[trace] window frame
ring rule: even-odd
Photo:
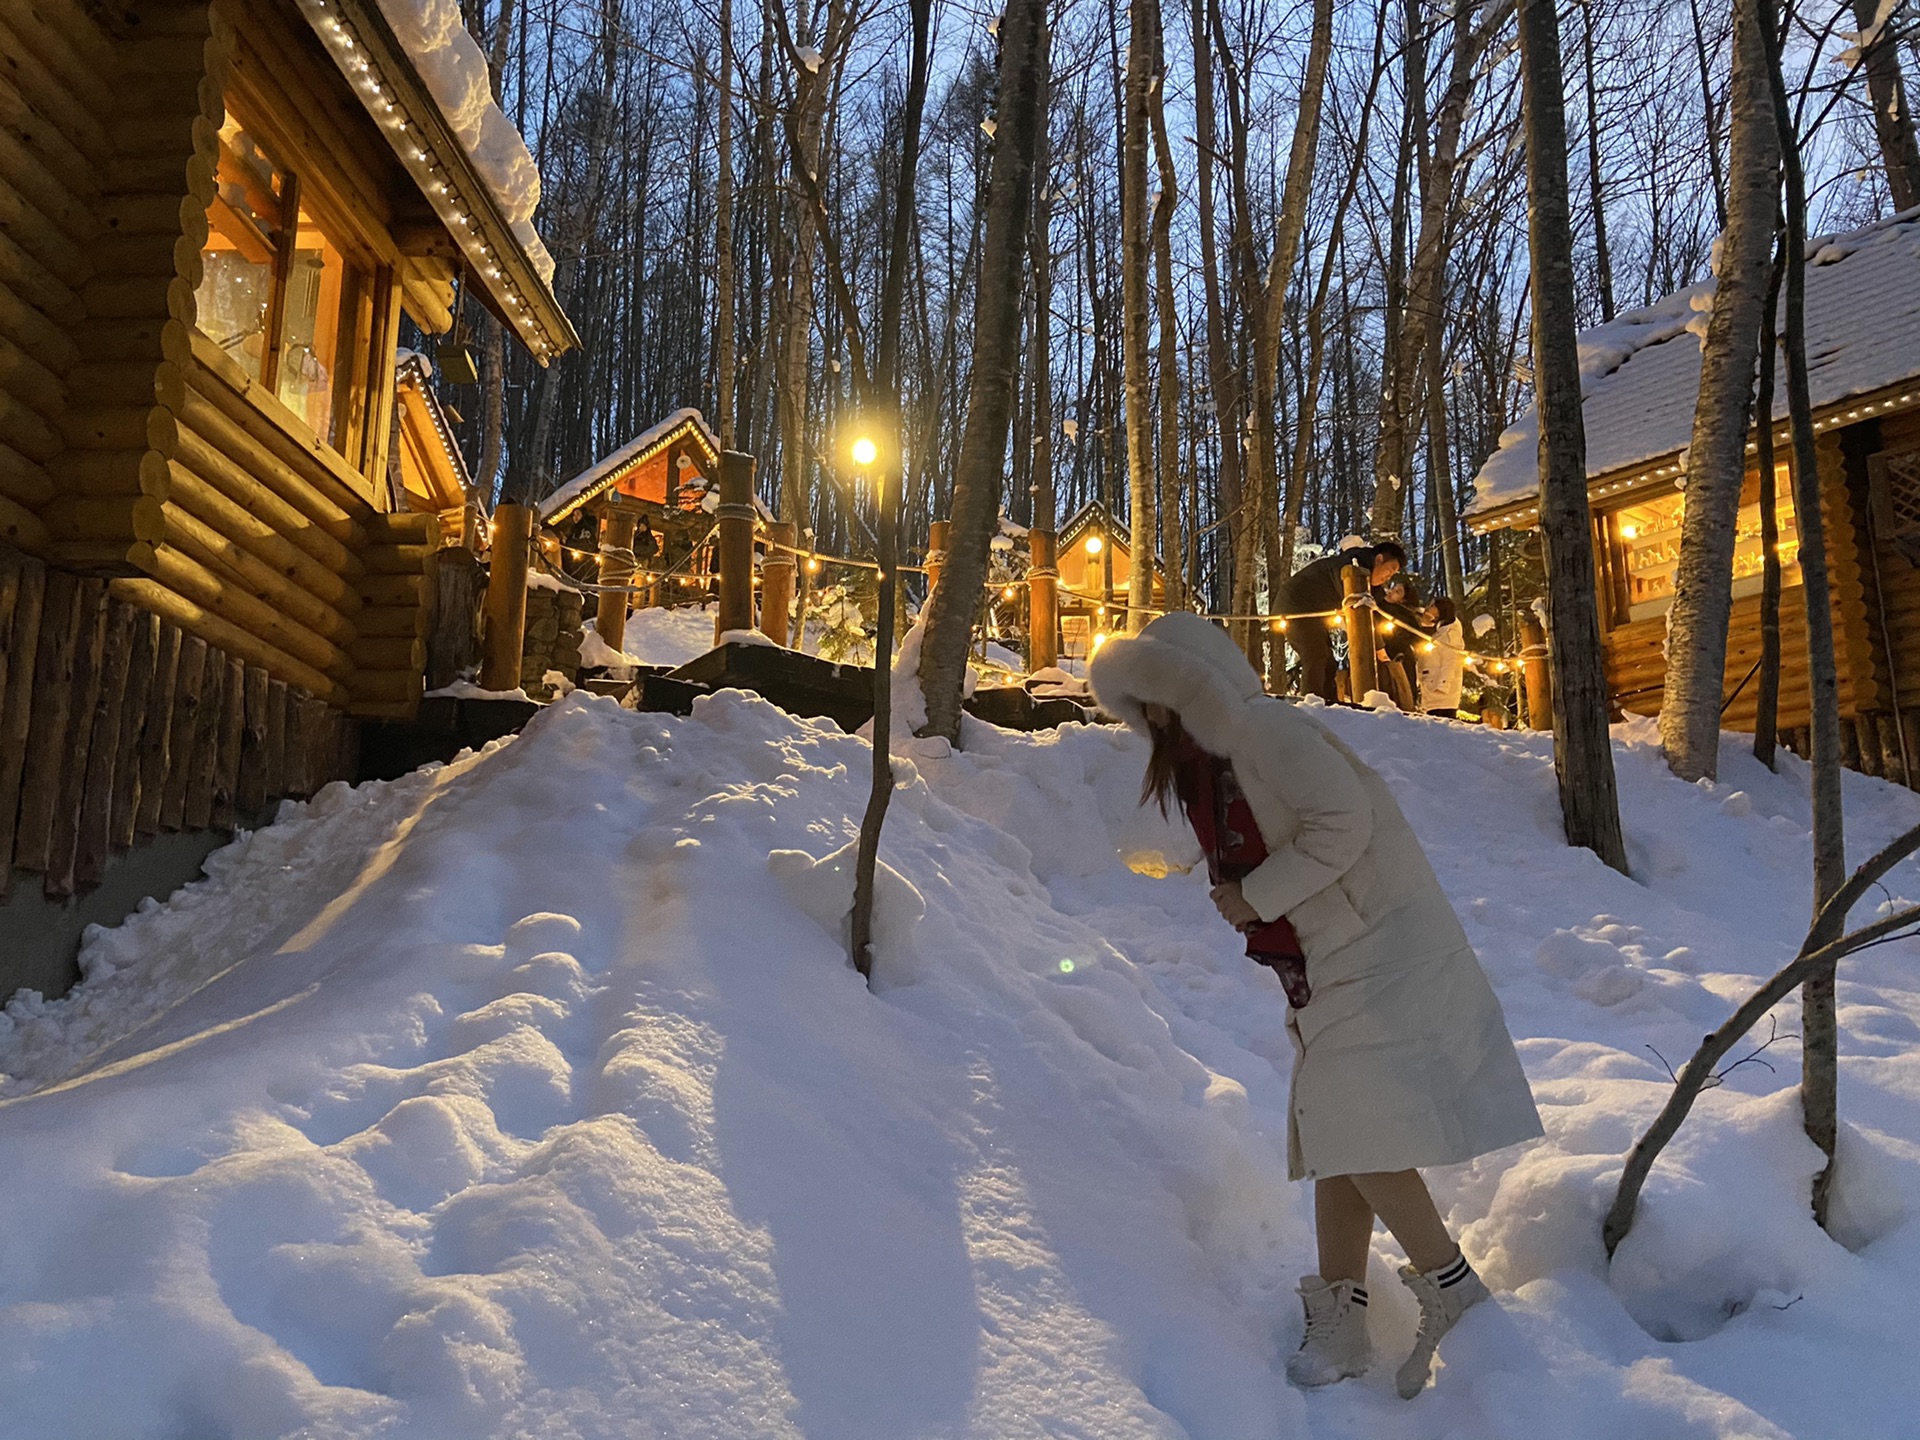
[[[287,182],[282,200],[289,236],[297,237],[302,209],[355,275],[350,307],[342,303],[341,328],[351,330],[350,352],[333,416],[337,438],[322,437],[279,393],[279,370],[285,337],[286,301],[298,241],[276,247],[260,377],[248,376],[247,395],[276,422],[303,443],[336,458],[364,484],[373,484],[380,394],[376,356],[391,351],[398,335],[393,314],[394,273],[372,229],[330,180],[325,163],[297,138],[281,113],[284,104],[239,73],[232,75],[223,92],[223,120],[234,119],[253,136]],[[199,337],[217,345],[196,317],[194,329]]]
[[[1631,545],[1622,532],[1623,514],[1683,494],[1683,488],[1671,482],[1634,490],[1614,498],[1595,514],[1595,528],[1604,542],[1605,561],[1598,578],[1608,589],[1606,610],[1611,616],[1611,629],[1663,621],[1673,600],[1670,593],[1664,607],[1652,614],[1633,615]],[[1731,584],[1730,599],[1735,602],[1758,593],[1759,575],[1735,576]],[[1782,560],[1782,591],[1793,589],[1802,583],[1797,562],[1797,527],[1794,533],[1795,558]],[[1792,504],[1790,483],[1783,477],[1788,465],[1784,457],[1776,458],[1777,494]],[[1742,488],[1760,482],[1756,466],[1750,462],[1744,471]]]

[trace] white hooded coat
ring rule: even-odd
[[[1464,630],[1458,619],[1436,627],[1431,641],[1432,649],[1423,649],[1416,654],[1421,708],[1426,711],[1458,708],[1462,695],[1465,665]]]
[[[1266,844],[1268,858],[1242,881],[1242,894],[1265,921],[1287,916],[1300,938],[1313,996],[1287,1020],[1296,1050],[1290,1102],[1289,1172],[1297,1180],[1457,1163],[1543,1133],[1497,999],[1415,835],[1382,779],[1302,709],[1264,694],[1256,674],[1225,632],[1194,614],[1173,613],[1156,620],[1136,637],[1109,641],[1090,665],[1090,681],[1102,707],[1145,735],[1144,704],[1154,703],[1176,712],[1197,745],[1230,761]]]

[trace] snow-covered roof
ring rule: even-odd
[[[540,195],[540,176],[522,138],[493,100],[487,62],[462,21],[458,0],[295,0],[302,14],[452,239],[471,279],[543,364],[579,341],[552,293],[553,262],[531,223]]]
[[[1071,517],[1060,532],[1057,544],[1062,551],[1071,546],[1075,539],[1088,528],[1096,525],[1107,532],[1122,549],[1130,551],[1131,536],[1129,527],[1110,513],[1099,500],[1089,502]]]
[[[1920,208],[1855,232],[1809,242],[1805,308],[1810,390],[1815,411],[1920,375]],[[1580,334],[1579,345],[1589,480],[1677,454],[1689,444],[1699,381],[1700,349],[1714,287],[1710,280]],[[1483,516],[1537,496],[1538,410],[1530,409],[1502,438],[1477,475],[1467,517]],[[1785,373],[1780,369],[1775,389],[1775,420],[1787,417]]]
[[[720,441],[698,409],[687,407],[676,411],[628,443],[561,485],[538,506],[539,519],[548,524],[563,518],[605,490],[617,484],[623,476],[678,439],[691,439],[703,450],[709,465],[718,464]]]

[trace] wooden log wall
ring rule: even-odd
[[[378,515],[385,498],[365,476],[383,472],[388,427],[378,423],[352,447],[364,473],[324,445],[193,326],[227,91],[248,86],[279,98],[307,175],[359,224],[384,262],[400,259],[390,232],[394,169],[382,146],[363,143],[371,124],[335,94],[340,82],[289,10],[248,0],[153,0],[125,13],[72,0],[7,0],[0,20],[0,538],[63,569],[101,577],[113,595],[278,683],[368,716],[409,717],[417,704],[431,609],[425,577],[435,538],[431,517]],[[370,415],[390,414],[391,348],[401,286],[381,287]]]
[[[304,796],[334,779],[352,778],[357,762],[357,726],[338,709],[116,595],[103,580],[55,569],[11,546],[0,545],[0,899],[22,873],[37,875],[51,899],[88,891],[103,880],[110,857],[161,831],[213,829],[225,833],[256,822],[271,799]]]
[[[0,7],[0,425],[0,537],[36,554],[47,549],[52,534],[39,513],[57,493],[48,465],[64,449],[76,369],[101,362],[84,333],[89,288],[102,282],[91,250],[102,237],[102,187],[114,150],[110,129],[119,68],[112,45],[78,0]]]

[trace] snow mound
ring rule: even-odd
[[[729,690],[675,720],[577,694],[542,711],[520,737],[386,784],[334,785],[216,855],[206,879],[86,941],[83,984],[59,1003],[17,997],[0,1031],[0,1205],[48,1222],[0,1230],[0,1362],[11,1434],[218,1436],[1127,1437],[1733,1437],[1903,1434],[1920,1395],[1908,1349],[1920,1257],[1920,987],[1910,942],[1850,960],[1840,983],[1843,1145],[1836,1244],[1805,1213],[1814,1156],[1798,1131],[1796,1010],[1782,1007],[1782,1040],[1710,1092],[1652,1176],[1641,1221],[1608,1273],[1597,1228],[1623,1153],[1669,1089],[1654,1050],[1675,1062],[1797,944],[1809,900],[1806,770],[1768,774],[1729,741],[1718,785],[1683,785],[1664,770],[1650,724],[1623,727],[1615,741],[1634,879],[1561,844],[1546,737],[1318,706],[1313,710],[1395,785],[1500,994],[1540,1100],[1547,1138],[1430,1176],[1443,1212],[1499,1294],[1448,1337],[1436,1388],[1407,1406],[1390,1386],[1416,1322],[1389,1238],[1375,1237],[1371,1323],[1383,1364],[1361,1381],[1302,1395],[1277,1375],[1301,1331],[1293,1278],[1313,1268],[1308,1191],[1283,1181],[1288,1066],[1284,996],[1216,920],[1190,835],[1137,803],[1144,746],[1116,726],[1024,734],[970,727],[967,751],[896,759],[872,991],[847,965],[840,923],[872,753],[863,742]],[[1848,777],[1855,859],[1920,817],[1920,796]],[[1920,866],[1888,878],[1894,901],[1920,896]]]

